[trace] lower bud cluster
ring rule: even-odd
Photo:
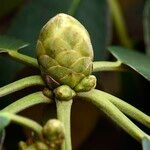
[[[23,141],[19,142],[19,149],[22,150],[47,150],[59,148],[63,142],[65,137],[64,132],[64,127],[63,125],[59,120],[55,119],[51,119],[49,120],[48,120],[46,124],[44,126],[42,131],[42,135],[41,137],[43,138],[36,140],[31,144],[29,145],[24,142]]]

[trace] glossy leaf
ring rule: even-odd
[[[145,136],[142,141],[142,144],[143,150],[150,150],[150,140],[148,140]]]
[[[139,52],[128,49],[121,47],[113,46],[108,48],[111,53],[120,61],[124,64],[130,67],[139,73],[148,80],[150,81],[150,56],[144,55],[146,54],[139,53]]]
[[[144,15],[144,21],[143,19],[144,29],[143,28],[144,31],[144,36],[146,48],[147,53],[150,54],[150,0],[147,0],[146,4],[145,2]]]

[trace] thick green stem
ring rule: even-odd
[[[75,15],[78,8],[82,0],[73,0],[70,7],[68,11],[68,15],[69,14],[73,16]]]
[[[128,48],[133,48],[132,41],[131,41],[127,32],[126,26],[123,18],[122,12],[120,6],[118,2],[118,0],[108,0],[109,8],[110,6],[111,11],[115,26],[116,30],[118,33],[119,38],[122,45]]]
[[[139,128],[129,119],[113,104],[105,97],[102,96],[99,92],[99,90],[95,90],[95,89],[88,92],[78,93],[78,97],[79,96],[92,103],[105,113],[120,126],[129,134],[134,138],[140,142],[142,142],[141,141],[143,137],[148,137],[146,138],[150,139],[150,136],[148,135]]]
[[[70,129],[71,131],[70,127],[71,129],[70,124],[70,120],[71,112],[72,100],[66,101],[61,101],[56,99],[57,114],[57,118],[64,124],[65,134],[65,140],[63,144],[62,145],[62,150],[71,150],[72,148],[71,139],[71,135],[70,131],[71,133]]]
[[[150,116],[147,115],[141,111],[131,105],[124,101],[112,95],[105,92],[99,90],[99,94],[103,97],[104,97],[114,104],[115,106],[119,108],[119,110],[120,110],[127,115],[141,123],[149,128],[150,128]]]
[[[119,61],[114,62],[104,61],[94,61],[93,64],[93,72],[104,71],[123,71],[126,69],[121,66],[122,63]]]
[[[14,82],[9,84],[5,86],[0,88],[0,97],[3,97],[4,96],[12,93],[23,89],[31,86],[38,85],[44,86],[45,85],[43,80],[42,80],[41,76],[37,75],[35,75],[33,76],[27,77]]]
[[[18,124],[22,125],[31,129],[34,131],[39,135],[40,135],[42,130],[42,126],[36,122],[30,119],[20,116],[5,112],[0,112],[0,117],[5,117]]]
[[[18,51],[10,51],[8,52],[9,56],[10,56],[15,60],[20,62],[26,65],[33,66],[31,67],[39,68],[39,66],[37,60],[37,59],[31,57],[17,52]]]
[[[32,94],[31,94],[24,97],[14,102],[3,109],[0,111],[2,112],[17,113],[27,108],[37,104],[44,103],[51,103],[52,101],[52,100],[45,96],[44,96],[42,92],[37,92]]]

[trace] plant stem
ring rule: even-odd
[[[123,71],[126,69],[121,66],[121,62],[119,61],[114,62],[102,61],[94,61],[93,64],[93,72],[104,71]]]
[[[0,97],[3,97],[4,96],[12,93],[23,89],[31,86],[38,85],[44,86],[45,85],[41,77],[42,76],[36,75],[28,77],[27,77],[14,82],[9,84],[5,86],[0,88]]]
[[[122,45],[128,48],[133,48],[132,41],[131,41],[127,32],[126,26],[123,18],[122,12],[120,6],[118,2],[118,0],[108,0],[108,2],[112,15],[116,29],[117,32],[118,30],[118,34],[120,41]]]
[[[26,65],[33,66],[31,67],[39,68],[39,66],[37,60],[37,59],[31,57],[17,52],[18,51],[10,51],[8,52],[9,56],[10,56],[15,60],[20,62]]]
[[[70,127],[71,129],[70,124],[70,120],[71,112],[72,100],[66,101],[61,101],[56,99],[57,114],[57,118],[64,124],[65,134],[65,140],[63,144],[62,145],[62,150],[70,150],[72,149],[71,140],[71,135],[70,131],[71,133],[70,129],[71,131]]]
[[[131,105],[124,101],[112,95],[105,92],[99,90],[99,94],[103,97],[104,97],[111,102],[122,111],[122,112],[136,120],[149,128],[150,128],[150,117],[141,111]]]
[[[73,2],[72,2],[70,7],[68,11],[68,15],[69,14],[73,16],[75,15],[79,6],[81,2],[81,0],[73,0]]]
[[[113,104],[107,99],[100,94],[99,90],[97,90],[95,89],[88,92],[78,93],[78,97],[79,96],[86,99],[84,100],[87,100],[92,103],[101,110],[105,113],[120,126],[129,134],[138,141],[141,142],[143,137],[148,137],[146,138],[150,139],[150,136],[148,135],[139,128],[129,119]]]
[[[40,135],[42,130],[42,126],[36,122],[30,119],[24,117],[9,113],[5,112],[0,112],[0,116],[5,117],[18,124],[22,125],[31,129],[37,133],[39,135]]]
[[[0,111],[2,112],[17,113],[27,108],[37,104],[44,103],[51,103],[52,101],[52,100],[45,96],[44,96],[42,92],[37,92],[32,94],[31,94],[24,97],[14,102],[3,109]]]

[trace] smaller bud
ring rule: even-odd
[[[55,119],[50,119],[44,126],[42,132],[43,133],[43,137],[44,137],[47,144],[51,146],[52,145],[59,145],[63,143],[64,137],[64,127],[63,125],[59,120]]]
[[[56,99],[61,100],[62,100],[66,101],[71,99],[75,96],[75,92],[68,86],[67,85],[63,85],[61,86],[60,86],[54,90],[55,95]]]
[[[85,92],[89,91],[94,88],[95,88],[96,84],[96,77],[92,75],[89,76],[84,78],[81,80],[81,82],[73,89],[77,92]]]
[[[43,94],[47,97],[49,98],[53,98],[53,92],[47,88],[44,88],[43,90]]]
[[[26,150],[27,146],[27,145],[24,141],[20,141],[18,145],[19,146],[19,150]]]

